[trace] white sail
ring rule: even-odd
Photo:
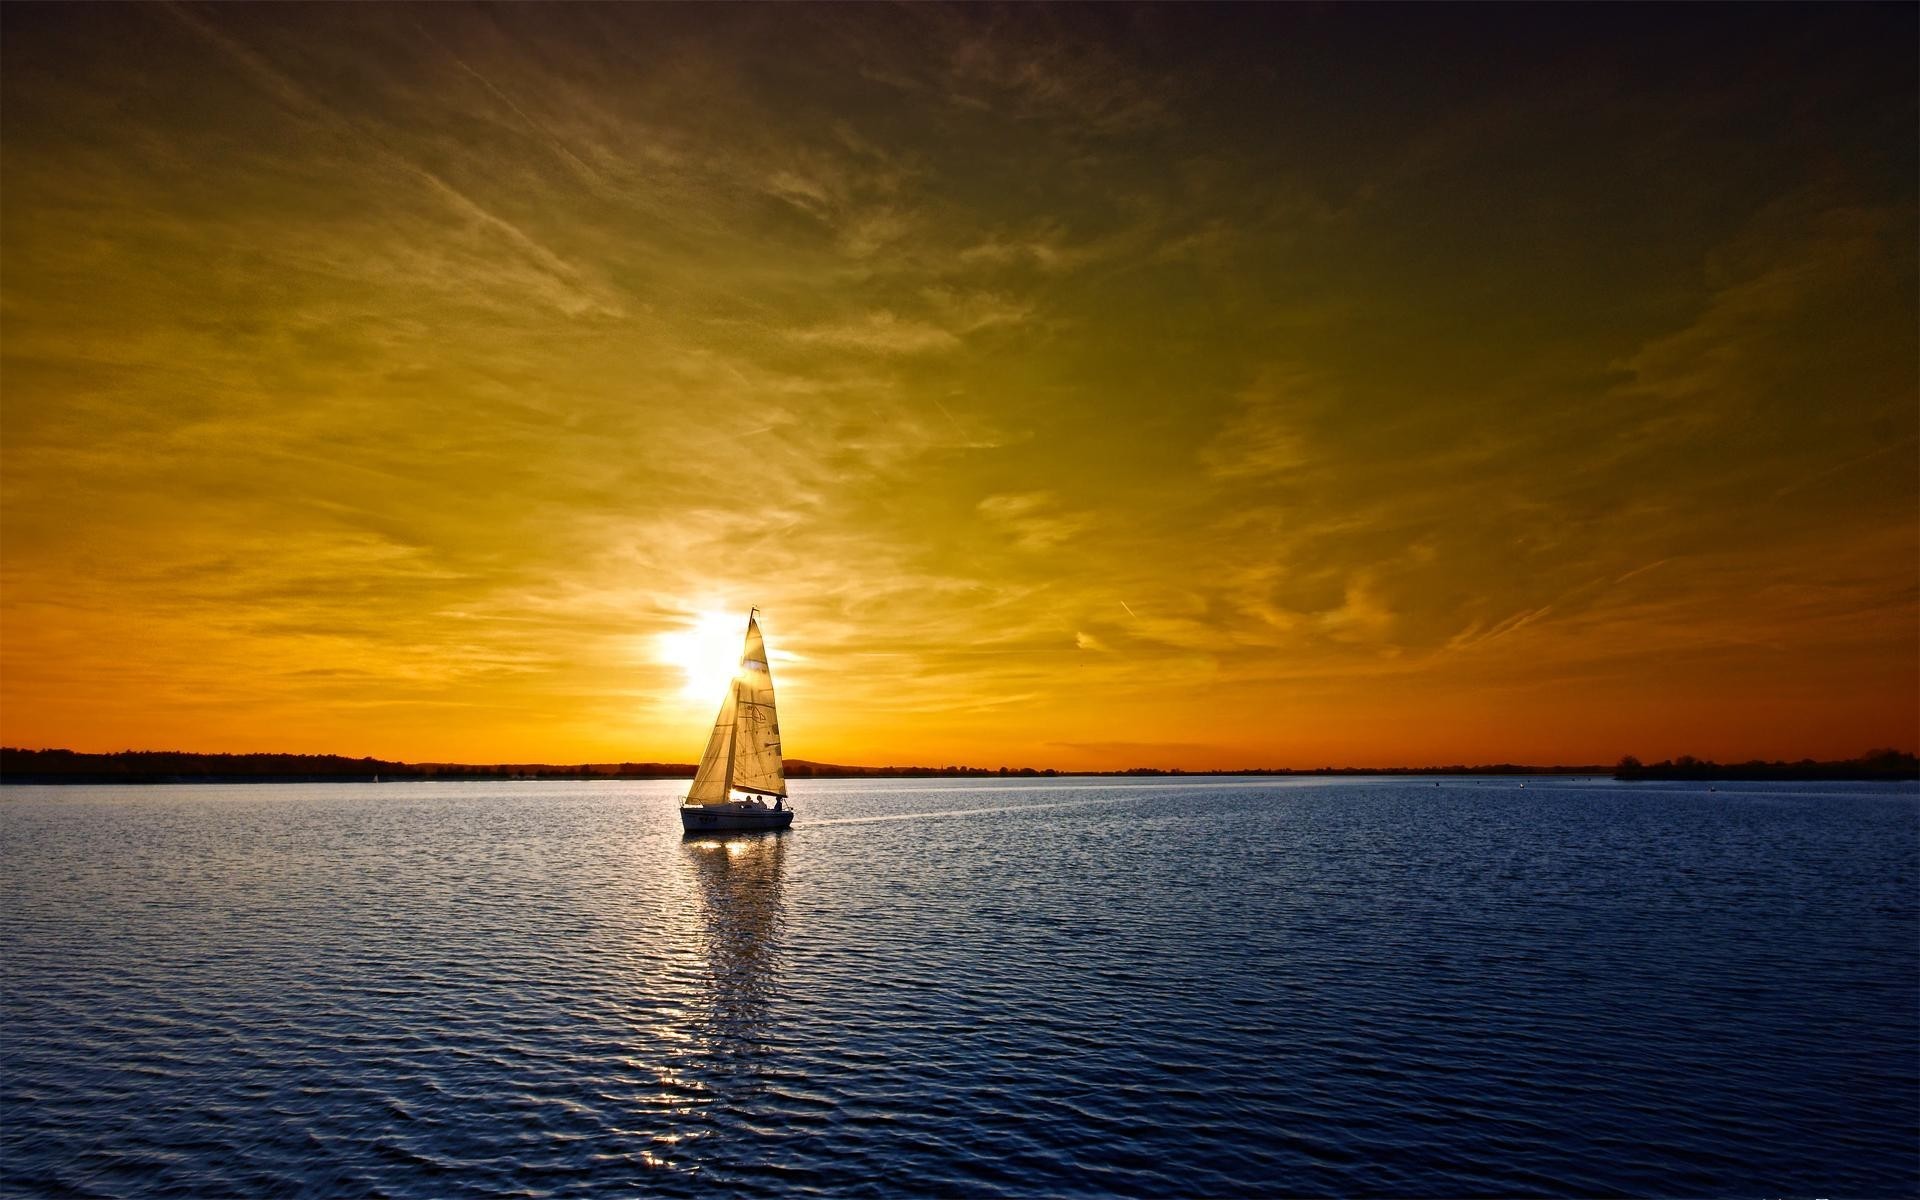
[[[750,616],[744,651],[736,680],[735,752],[732,785],[735,789],[773,796],[787,795],[774,693],[764,642],[756,620]]]
[[[739,668],[729,685],[686,802],[690,806],[726,804],[733,789],[777,797],[787,795],[773,690],[764,643],[756,621],[751,615]]]
[[[734,737],[736,689],[730,686],[723,701],[685,803],[693,805],[723,804],[728,800]]]

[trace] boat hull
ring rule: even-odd
[[[703,806],[682,806],[680,811],[683,828],[686,832],[709,832],[755,830],[784,830],[791,826],[795,814],[789,809],[775,810],[757,806],[726,804]]]

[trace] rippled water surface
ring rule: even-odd
[[[783,836],[682,841],[671,784],[435,784],[9,789],[0,794],[5,919],[0,931],[0,1179],[8,1195],[726,1195],[1299,1194],[1913,1195],[1920,1187],[1920,916],[1916,912],[1920,803],[1913,788],[1407,779],[801,783],[796,828]]]

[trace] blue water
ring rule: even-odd
[[[1920,793],[1909,787],[1452,780],[825,782],[799,785],[797,827],[776,838],[682,841],[669,784],[427,784],[32,789],[1,792],[0,1189],[9,1195],[668,1195],[1535,1194],[1894,1196],[1920,1192]]]

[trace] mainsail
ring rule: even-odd
[[[716,722],[686,801],[689,806],[725,804],[733,790],[772,796],[787,795],[774,694],[764,642],[755,618],[750,615],[742,657],[716,718]]]

